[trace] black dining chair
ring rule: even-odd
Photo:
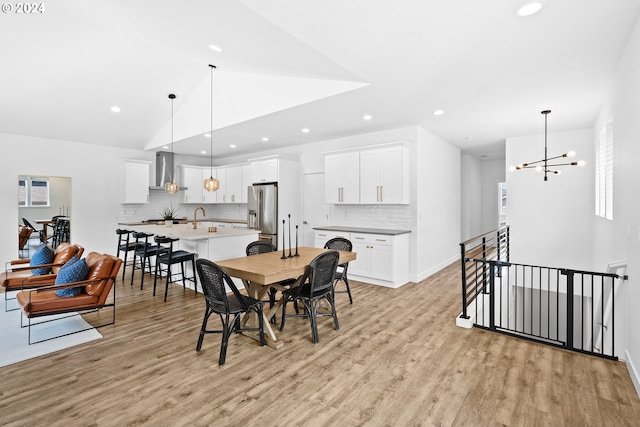
[[[229,338],[232,333],[249,332],[258,332],[261,345],[265,346],[263,312],[263,302],[240,293],[227,273],[214,263],[204,259],[197,259],[196,264],[199,278],[202,286],[206,304],[206,308],[196,348],[196,352],[201,350],[205,334],[218,333],[222,334],[222,339],[219,358],[219,366],[225,363]],[[241,314],[253,312],[258,316],[258,328],[241,328]],[[218,315],[222,324],[222,330],[208,330],[207,325],[209,318],[214,313]],[[232,291],[232,295],[228,295],[225,285]]]
[[[334,279],[334,293],[347,293],[351,304],[353,303],[347,274],[348,268],[348,262],[338,265]],[[324,246],[325,249],[344,251],[351,252],[353,247],[351,241],[342,237],[338,237],[328,240]],[[340,281],[344,282],[347,290],[335,290],[336,286]]]
[[[313,343],[319,342],[317,323],[317,316],[330,316],[333,318],[335,330],[339,330],[339,324],[334,301],[333,284],[339,258],[339,252],[333,250],[322,253],[314,258],[306,269],[299,286],[293,287],[284,291],[283,296],[284,300],[282,308],[282,315],[280,331],[284,329],[286,317],[309,317]],[[286,307],[288,302],[301,302],[305,307],[304,313],[300,314],[286,314]],[[321,300],[325,300],[329,303],[330,309],[330,313],[318,312],[317,309],[318,305]]]

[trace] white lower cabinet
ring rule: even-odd
[[[333,238],[338,237],[347,238],[345,239],[351,240],[351,233],[347,232],[342,232],[319,230],[315,230],[315,242],[314,246],[318,248],[323,248],[327,241]]]
[[[409,233],[394,235],[347,232],[338,232],[326,230],[315,230],[315,247],[324,247],[325,242],[334,237],[344,237],[350,240],[356,253],[356,260],[349,263],[348,275],[355,280],[395,288],[403,285],[408,282],[409,274]]]

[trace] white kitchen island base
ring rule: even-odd
[[[254,230],[227,228],[218,228],[216,232],[209,232],[207,227],[194,229],[191,224],[175,224],[169,228],[163,225],[139,225],[127,227],[135,231],[149,233],[158,236],[166,236],[180,239],[178,249],[196,253],[196,259],[203,258],[214,262],[221,260],[239,257],[246,255],[246,246],[252,242],[258,240],[258,231]],[[239,289],[243,289],[243,282],[238,279],[232,279]],[[185,274],[192,275],[191,266],[188,262],[185,266],[188,270]],[[193,285],[190,281],[186,286],[193,290]],[[201,284],[198,289],[201,293]],[[176,282],[182,286],[181,281]]]

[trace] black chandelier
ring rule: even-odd
[[[520,170],[532,168],[539,172],[544,171],[544,181],[548,180],[548,174],[550,173],[558,175],[561,174],[561,170],[550,169],[563,166],[584,166],[585,162],[583,160],[564,163],[548,163],[551,161],[562,158],[572,158],[576,155],[575,151],[570,151],[554,157],[548,157],[547,130],[547,117],[551,112],[551,110],[545,110],[541,112],[545,118],[544,145],[544,158],[535,162],[523,163],[511,168],[511,170]]]

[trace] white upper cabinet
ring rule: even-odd
[[[121,165],[121,177],[122,181],[120,201],[124,204],[132,204],[149,203],[150,166],[151,162],[145,161],[126,160]]]
[[[266,160],[253,161],[251,164],[251,171],[252,179],[253,183],[257,183],[278,182],[278,159],[276,158],[264,159]]]
[[[224,174],[223,178],[219,177],[222,194],[218,194],[218,203],[240,203],[242,199],[241,189],[242,191],[242,166],[229,166],[224,168],[221,168]]]
[[[241,198],[240,203],[248,203],[248,187],[252,185],[253,181],[252,180],[252,169],[250,164],[246,164],[241,166],[242,173],[241,182]]]
[[[391,146],[367,150],[360,152],[360,204],[410,204],[409,189],[409,149],[401,144]]]
[[[180,187],[188,187],[184,190],[183,203],[203,203],[203,167],[189,166],[184,165],[181,166],[182,172],[182,182],[179,182]]]
[[[347,204],[357,204],[361,202],[360,197],[360,181],[359,152],[349,152],[345,153],[330,154],[325,156],[325,202],[336,204],[342,203]]]

